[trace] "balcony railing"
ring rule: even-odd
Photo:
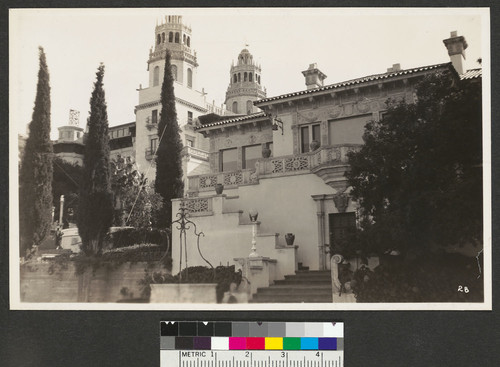
[[[346,145],[324,146],[315,151],[301,154],[279,157],[273,157],[265,159],[260,159],[258,165],[258,176],[265,176],[269,175],[274,176],[291,175],[312,169],[322,165],[344,165],[348,164],[348,159],[347,154],[352,151],[358,151],[362,145],[354,144]]]
[[[232,188],[247,184],[258,184],[259,177],[274,177],[285,176],[308,173],[312,170],[318,167],[329,166],[346,166],[348,163],[348,153],[352,151],[358,151],[362,146],[358,144],[351,144],[347,145],[324,146],[315,151],[296,155],[277,157],[263,158],[258,160],[255,169],[249,169],[192,176],[188,177],[189,184],[188,185],[190,192],[206,191],[212,190],[218,183],[222,184],[227,188]]]
[[[205,151],[200,149],[189,146],[185,146],[183,149],[183,155],[188,155],[195,158],[206,161],[208,161],[209,157],[209,153]]]

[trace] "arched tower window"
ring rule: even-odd
[[[176,82],[178,79],[178,74],[177,76],[178,70],[176,65],[171,65],[171,69],[173,78]]]
[[[160,44],[161,42],[161,36],[159,33],[157,36],[157,44]]]
[[[179,39],[180,37],[178,32],[176,32],[175,35],[175,43],[179,43],[180,41]]]
[[[169,32],[169,41],[167,42],[172,43],[173,41],[173,32]]]
[[[234,101],[232,105],[232,112],[234,113],[238,113],[238,105],[237,101]]]
[[[260,75],[257,75],[258,83],[258,84],[262,84],[261,83]]]
[[[252,113],[253,105],[252,101],[250,100],[249,99],[246,103],[247,114],[248,114]]]
[[[183,44],[187,43],[186,42],[186,36],[187,35],[183,34]]]
[[[238,73],[238,82],[241,82],[241,73]]]
[[[247,79],[247,72],[244,72],[244,80],[246,83]]]
[[[251,73],[249,73],[249,82],[252,82],[253,80],[253,74]]]
[[[153,77],[153,86],[158,86],[159,84],[159,66],[157,66],[154,68]]]
[[[192,88],[192,71],[189,67],[187,70],[187,86],[190,88]]]
[[[190,47],[190,38],[188,35],[187,40],[187,46]]]
[[[165,43],[165,34],[163,31],[162,36],[162,43]]]
[[[233,83],[237,83],[237,74],[234,74],[233,77]]]

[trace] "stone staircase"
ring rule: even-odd
[[[332,303],[332,298],[331,275],[330,271],[319,271],[299,270],[293,275],[287,275],[284,280],[278,280],[272,285],[266,288],[259,288],[257,292],[252,298],[251,303]]]

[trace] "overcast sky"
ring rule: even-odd
[[[38,45],[44,47],[50,74],[53,133],[60,126],[67,124],[69,109],[81,110],[80,126],[85,127],[89,109],[89,101],[97,68],[101,61],[106,65],[104,81],[110,126],[135,121],[134,108],[138,102],[137,87],[148,84],[147,62],[150,47],[154,45],[154,29],[157,22],[166,15],[182,15],[184,22],[192,27],[191,47],[196,50],[199,62],[197,89],[205,88],[209,98],[219,104],[223,102],[229,81],[229,68],[245,45],[262,66],[262,83],[267,89],[267,97],[305,89],[302,73],[313,61],[328,76],[325,83],[329,84],[377,73],[382,73],[394,63],[400,63],[403,69],[445,62],[450,60],[442,41],[454,30],[465,37],[469,46],[467,50],[466,69],[479,67],[475,60],[482,56],[484,66],[488,66],[489,45],[484,38],[489,27],[485,11],[477,9],[383,9],[371,10],[330,8],[324,9],[230,9],[219,9],[66,9],[10,10],[9,48],[10,78],[10,121],[12,129],[24,134],[31,118],[35,96],[38,67]]]

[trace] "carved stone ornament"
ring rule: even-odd
[[[345,194],[341,193],[343,194],[337,194],[333,196],[333,199],[336,207],[339,212],[340,213],[344,213],[346,210],[348,206],[349,202],[349,196]]]

